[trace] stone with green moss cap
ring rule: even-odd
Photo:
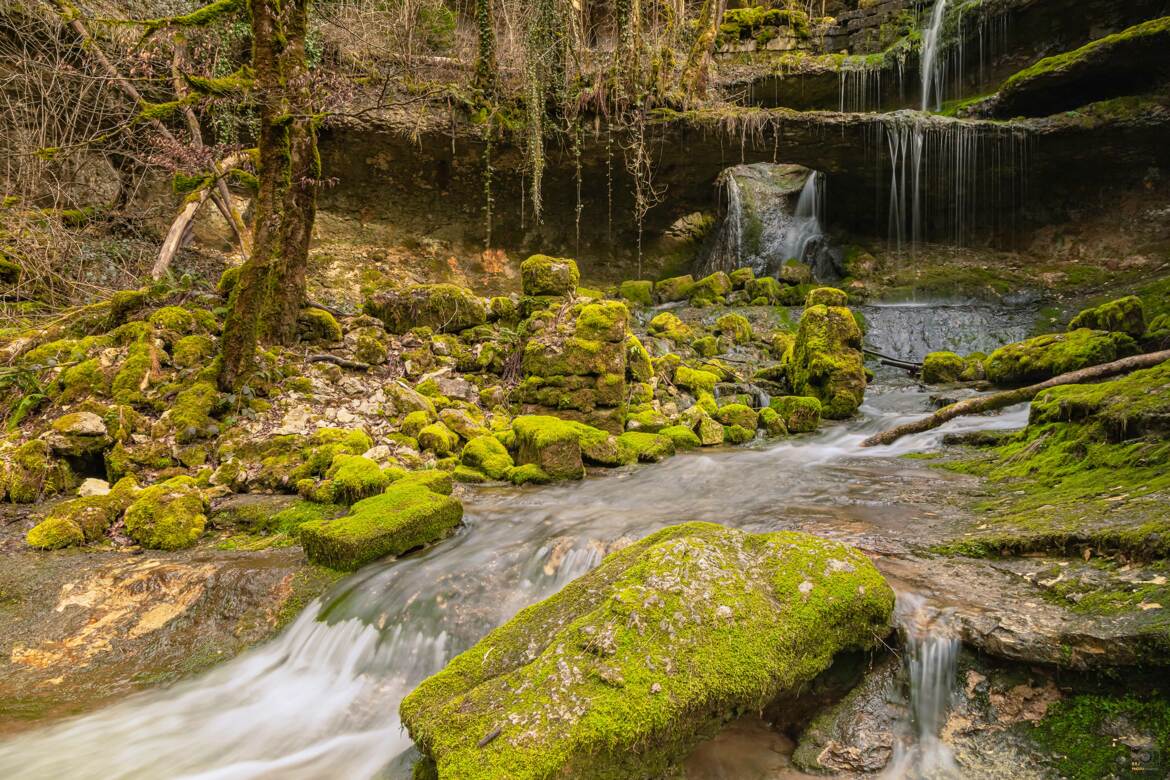
[[[628,333],[629,310],[624,303],[617,301],[600,301],[584,305],[577,311],[574,326],[575,335],[582,339],[615,343],[623,341]]]
[[[1134,338],[1141,338],[1146,333],[1146,325],[1143,302],[1139,297],[1130,295],[1081,311],[1069,323],[1068,330],[1073,331],[1082,328],[1125,333]]]
[[[658,435],[668,438],[672,443],[676,451],[681,451],[693,449],[703,446],[700,439],[692,429],[686,425],[681,424],[666,427],[658,431]]]
[[[640,462],[658,462],[675,454],[675,447],[672,438],[654,433],[639,431],[629,431],[618,436],[618,442],[633,451]]]
[[[682,344],[691,340],[695,334],[692,329],[672,312],[661,312],[651,319],[648,325],[648,334],[664,338],[678,344]]]
[[[420,447],[424,450],[439,456],[447,456],[457,451],[460,440],[459,436],[442,422],[438,422],[427,425],[420,430],[417,437]]]
[[[481,472],[486,476],[492,479],[501,480],[506,479],[514,466],[513,460],[506,447],[493,436],[489,435],[484,435],[472,439],[464,446],[461,457],[461,464],[465,467]]]
[[[654,286],[654,295],[656,300],[661,303],[679,302],[687,299],[695,283],[693,276],[687,273],[687,275],[672,277],[658,281]]]
[[[959,381],[966,367],[966,362],[964,358],[956,353],[948,351],[935,351],[927,354],[924,359],[921,375],[922,381],[928,384],[951,383]]]
[[[428,485],[408,476],[390,485],[382,494],[367,498],[354,504],[349,514],[339,518],[307,521],[298,527],[301,542],[310,561],[340,570],[354,570],[367,563],[388,555],[397,555],[443,538],[462,520],[463,508],[459,500],[431,489]],[[446,474],[446,484],[449,493],[451,477]]]
[[[330,484],[328,495],[319,495],[322,501],[346,504],[352,504],[362,499],[379,493],[388,485],[390,480],[376,462],[361,455],[338,453],[333,459],[325,475]]]
[[[59,494],[74,483],[69,465],[53,456],[49,446],[44,440],[34,439],[15,448],[0,452],[0,497],[6,497],[9,502],[23,504],[34,503],[42,498]]]
[[[703,392],[712,393],[719,378],[715,373],[699,369],[694,369],[685,365],[681,365],[676,369],[674,378],[675,384],[684,389],[697,393]]]
[[[644,306],[650,306],[653,302],[653,296],[654,282],[647,280],[628,280],[623,282],[619,285],[618,292],[620,297],[634,304]]]
[[[727,295],[732,291],[732,281],[726,272],[718,271],[698,281],[690,288],[688,296],[692,304],[699,305],[707,305],[721,301]]]
[[[818,305],[833,306],[846,306],[848,302],[848,298],[846,293],[840,289],[829,287],[822,287],[810,290],[807,295],[805,301],[805,306],[814,306]]]
[[[845,306],[814,304],[804,309],[794,342],[784,359],[791,388],[799,395],[816,397],[822,404],[822,416],[832,419],[844,419],[854,414],[863,401],[867,378],[860,349],[862,334],[853,313]],[[818,291],[814,290],[809,296],[810,302]],[[829,292],[821,297],[834,298]],[[820,288],[836,293],[832,288]]]
[[[206,502],[194,479],[183,475],[149,487],[140,492],[127,509],[125,515],[125,526],[127,535],[146,548],[168,550],[179,549],[193,545],[204,531],[206,520]]]
[[[780,302],[782,295],[780,282],[775,278],[768,276],[750,280],[745,286],[749,299],[753,305],[772,305]]]
[[[343,333],[340,325],[331,313],[322,309],[314,307],[305,307],[300,310],[297,319],[297,326],[298,334],[302,340],[309,342],[335,343],[341,340]]]
[[[715,324],[716,331],[731,339],[736,344],[746,344],[752,342],[753,334],[751,325],[747,319],[741,315],[733,313],[728,313],[718,318]]]
[[[718,408],[714,416],[718,421],[726,426],[736,425],[752,431],[758,427],[758,412],[745,404],[737,403],[730,403]]]
[[[558,258],[538,254],[529,257],[520,264],[521,278],[523,294],[530,296],[570,296],[575,292],[580,280],[580,275],[575,261],[567,258]]]
[[[821,402],[816,397],[798,396],[779,396],[770,399],[769,406],[779,414],[786,428],[789,433],[799,433],[815,431],[819,424],[821,416]]]
[[[668,775],[698,742],[717,733],[730,719],[796,693],[829,666],[841,650],[871,647],[888,632],[894,596],[866,556],[844,545],[795,532],[750,534],[704,522],[669,527],[607,557],[598,567],[544,601],[527,608],[419,686],[400,705],[402,721],[439,776],[462,778],[615,778]]]
[[[487,303],[465,288],[450,284],[435,284],[431,285],[414,285],[375,292],[365,300],[364,311],[382,321],[389,333],[402,334],[416,327],[429,327],[437,332],[452,333],[483,324],[487,321]]]
[[[742,267],[734,270],[728,274],[733,290],[738,290],[745,289],[748,284],[755,279],[755,271],[750,267]]]
[[[1023,385],[1039,382],[1060,374],[1122,358],[1136,353],[1139,349],[1133,339],[1124,333],[1097,331],[1083,328],[1060,334],[1047,334],[998,348],[989,355],[984,364],[987,379],[995,384],[1008,386]]]
[[[653,375],[652,359],[642,343],[632,332],[626,339],[626,359],[627,373],[630,378],[639,382],[649,382]]]

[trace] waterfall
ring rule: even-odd
[[[957,659],[960,642],[954,631],[949,613],[931,608],[922,597],[915,594],[898,593],[895,617],[904,641],[906,671],[910,682],[910,720],[907,740],[895,746],[894,757],[883,775],[888,780],[919,777],[942,778],[958,778],[959,774],[951,749],[939,739],[950,710],[957,672]]]
[[[889,195],[887,211],[887,236],[897,247],[916,246],[927,240],[944,240],[960,246],[971,242],[982,227],[1010,234],[1014,229],[1016,213],[1026,200],[1031,136],[1012,125],[967,122],[928,117],[914,112],[898,112],[881,116],[876,143],[889,164]]]
[[[880,111],[882,91],[880,68],[870,68],[863,62],[858,66],[843,64],[839,72],[839,108],[840,112],[859,113],[870,111]]]
[[[785,261],[796,260],[808,264],[817,278],[831,278],[837,273],[838,253],[828,245],[825,235],[827,192],[825,174],[792,165],[761,164],[735,166],[723,172],[719,179],[720,200],[725,204],[725,212],[712,250],[700,267],[703,272],[729,271],[739,267],[751,267],[757,275],[776,275]]]
[[[945,76],[945,62],[939,58],[939,47],[947,0],[936,0],[931,16],[930,25],[922,31],[922,49],[920,66],[921,76],[921,111],[937,111],[941,109]]]

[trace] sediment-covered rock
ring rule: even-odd
[[[700,741],[743,711],[758,708],[814,679],[842,649],[871,646],[888,630],[894,595],[865,556],[843,545],[792,531],[753,535],[707,523],[691,523],[667,528],[606,558],[600,566],[550,598],[524,610],[423,683],[400,706],[402,721],[441,777],[477,778],[612,777],[655,776],[668,771]]]

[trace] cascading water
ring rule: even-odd
[[[947,0],[936,0],[928,27],[922,31],[922,50],[920,67],[921,85],[921,108],[924,112],[941,110],[945,78],[945,60],[940,59],[940,42],[943,24],[945,19]]]
[[[905,780],[909,778],[959,778],[959,772],[952,752],[939,737],[947,719],[957,676],[957,656],[961,644],[950,622],[950,613],[931,608],[922,597],[915,594],[899,593],[895,616],[904,644],[904,661],[910,684],[910,721],[906,740],[895,746],[894,757],[883,776],[888,780]]]
[[[833,278],[837,272],[838,254],[827,243],[825,232],[827,196],[825,174],[795,166],[757,164],[736,166],[721,174],[719,185],[725,212],[713,250],[702,265],[703,272],[729,271],[739,267],[751,267],[757,275],[776,275],[785,261],[796,260],[809,265],[817,279]],[[796,194],[794,206],[790,206],[792,194]]]

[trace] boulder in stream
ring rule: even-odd
[[[601,777],[658,776],[684,759],[695,745],[739,714],[794,693],[828,667],[841,649],[870,647],[888,632],[894,595],[867,557],[846,545],[795,532],[753,534],[697,521],[669,527],[607,557],[600,566],[544,601],[523,610],[418,687],[401,703],[401,719],[440,777],[476,778]]]
[[[803,312],[793,345],[785,356],[789,381],[796,395],[816,397],[822,404],[822,416],[829,419],[843,419],[852,416],[863,401],[866,384],[866,377],[861,349],[862,333],[853,314],[845,305],[814,303],[818,300],[842,300],[845,294],[835,297],[829,292],[832,288],[821,288],[810,292],[807,309]]]

